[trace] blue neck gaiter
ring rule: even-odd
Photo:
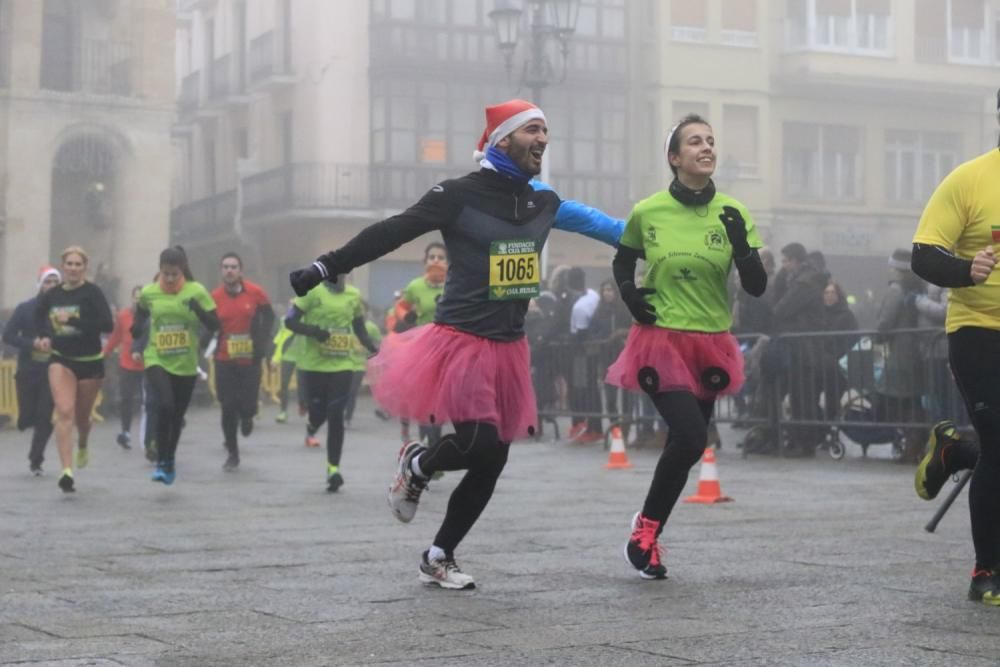
[[[509,178],[517,183],[526,184],[531,180],[531,176],[528,175],[515,164],[504,152],[493,146],[489,146],[486,152],[486,159],[490,162],[497,172]]]

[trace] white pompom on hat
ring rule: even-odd
[[[500,104],[491,106],[485,108],[486,126],[473,157],[478,162],[484,158],[486,148],[494,145],[523,125],[533,120],[546,120],[542,110],[530,102],[518,99],[513,99]]]

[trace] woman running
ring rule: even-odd
[[[350,394],[352,379],[357,366],[353,350],[355,337],[370,353],[378,351],[366,330],[360,293],[355,287],[344,284],[344,276],[340,276],[339,283],[319,285],[295,300],[292,308],[285,321],[287,328],[305,338],[297,357],[297,366],[305,386],[308,403],[308,413],[306,446],[318,447],[319,443],[315,436],[323,423],[327,422],[327,492],[336,492],[344,482],[339,466],[344,442],[344,413]]]
[[[289,389],[292,377],[296,372],[296,352],[300,345],[301,337],[296,337],[294,333],[285,326],[285,321],[282,317],[279,321],[279,329],[273,340],[273,352],[270,362],[272,370],[279,372],[279,388],[278,392],[279,412],[275,419],[276,423],[283,424],[287,422],[288,416],[287,411],[288,407]],[[299,413],[304,415],[304,404],[301,382],[297,382]],[[289,301],[289,313],[294,304],[294,298]]]
[[[100,334],[111,333],[114,323],[108,303],[101,289],[85,279],[89,256],[78,246],[70,246],[61,254],[63,283],[40,296],[35,315],[40,338],[38,348],[41,352],[51,352],[48,375],[55,411],[55,433],[57,446],[63,471],[58,482],[60,489],[67,493],[75,491],[72,463],[74,421],[78,432],[76,468],[84,469],[89,461],[87,448],[93,407],[104,377],[104,365]]]
[[[637,322],[631,327],[624,349],[607,373],[607,383],[648,394],[669,428],[669,436],[658,463],[642,510],[632,518],[632,534],[625,548],[626,558],[644,579],[665,579],[666,573],[657,539],[687,480],[690,468],[699,460],[706,446],[708,427],[717,395],[737,392],[743,382],[743,363],[739,346],[729,330],[732,325],[726,284],[732,264],[736,264],[744,291],[759,297],[766,288],[766,275],[756,250],[762,245],[749,214],[739,201],[716,191],[711,178],[716,166],[715,140],[711,126],[698,115],[689,115],[670,133],[665,144],[665,157],[675,177],[668,188],[636,204],[630,216],[613,263],[614,276],[623,299]],[[646,258],[644,287],[634,285],[638,257]]]
[[[52,423],[53,404],[48,379],[49,353],[40,351],[35,314],[40,296],[58,285],[62,279],[59,270],[47,265],[39,272],[38,291],[34,296],[18,305],[4,329],[2,338],[4,343],[18,350],[18,355],[15,382],[18,410],[17,427],[19,431],[33,430],[29,455],[29,469],[34,476],[41,476],[44,451],[53,430]]]
[[[142,353],[133,350],[134,341],[131,332],[131,328],[134,321],[135,307],[142,289],[142,285],[133,287],[131,295],[132,305],[128,308],[122,308],[118,313],[112,334],[104,345],[103,353],[106,358],[120,347],[119,360],[119,384],[121,431],[115,440],[123,449],[131,449],[131,427],[135,408],[143,406],[143,372]]]
[[[160,255],[158,281],[144,287],[139,296],[132,330],[133,336],[141,337],[144,331],[149,335],[144,351],[145,379],[154,398],[157,412],[156,427],[157,464],[151,479],[169,486],[174,482],[176,475],[175,457],[186,411],[192,395],[198,372],[199,325],[214,333],[220,328],[214,300],[204,286],[194,280],[190,272],[186,253],[179,246],[165,249]]]
[[[442,527],[420,561],[419,580],[448,589],[475,588],[474,579],[460,570],[453,553],[488,504],[507,459],[510,441],[535,432],[537,416],[524,323],[529,300],[540,293],[540,252],[552,227],[578,232],[614,245],[620,236],[622,223],[577,202],[563,201],[548,187],[531,179],[539,173],[549,136],[543,112],[529,102],[514,100],[486,109],[487,128],[479,142],[480,171],[434,186],[418,203],[398,215],[368,227],[344,247],[319,258],[311,267],[291,273],[291,284],[299,294],[386,254],[424,233],[440,230],[451,257],[446,285],[432,325],[411,329],[369,363],[375,398],[389,413],[421,423],[437,424],[452,421],[455,430],[427,446],[411,441],[400,450],[397,475],[389,490],[389,505],[399,521],[411,522],[428,479],[437,471],[468,470],[450,498]]]

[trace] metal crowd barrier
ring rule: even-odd
[[[9,417],[11,424],[16,424],[18,416],[18,409],[15,380],[16,364],[16,359],[0,359],[0,416]]]
[[[948,367],[946,338],[942,329],[910,329],[883,333],[868,331],[802,333],[768,336],[753,334],[737,336],[745,356],[746,383],[738,394],[719,398],[713,420],[747,430],[741,445],[745,454],[757,453],[792,454],[819,447],[840,459],[849,443],[860,445],[864,454],[873,445],[891,445],[894,458],[903,459],[922,451],[928,429],[939,419],[950,418],[967,428],[968,417]],[[543,435],[551,427],[557,440],[561,436],[559,419],[587,423],[589,431],[607,435],[611,427],[647,427],[660,419],[646,396],[604,385],[605,371],[622,350],[623,336],[601,341],[563,341],[535,343],[532,347],[532,371]]]

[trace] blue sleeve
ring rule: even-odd
[[[586,205],[574,200],[562,200],[556,216],[554,227],[564,231],[574,232],[605,243],[616,248],[625,227],[625,222],[610,216],[600,210]],[[553,190],[550,186],[534,179],[531,183],[535,190]]]

